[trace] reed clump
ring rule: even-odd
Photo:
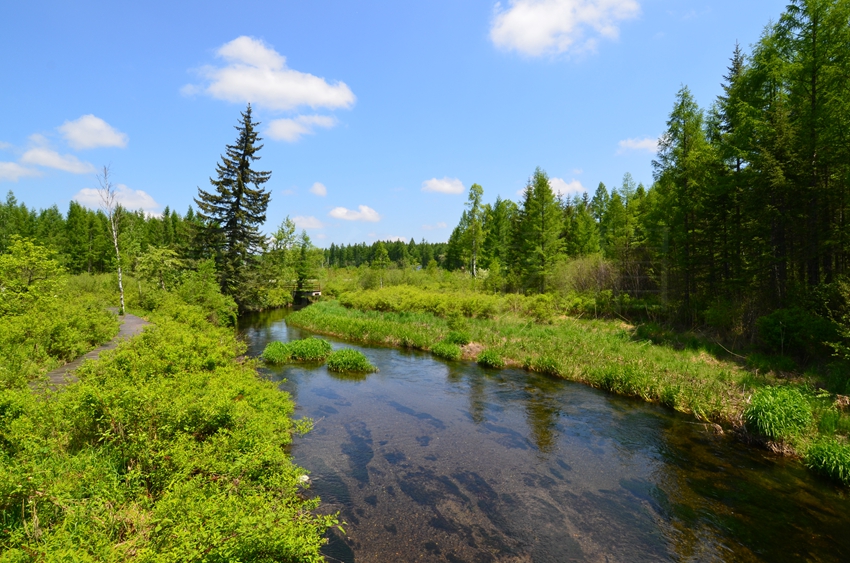
[[[332,352],[327,360],[327,369],[334,372],[344,372],[369,373],[378,371],[377,369],[362,352],[349,348],[345,348]]]
[[[323,339],[312,337],[285,343],[275,341],[268,344],[261,355],[266,362],[272,364],[282,364],[292,362],[321,362],[328,358],[332,351],[330,343]]]

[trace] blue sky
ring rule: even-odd
[[[0,189],[37,209],[56,203],[64,213],[72,198],[94,207],[95,171],[108,164],[125,205],[155,213],[169,205],[184,214],[200,186],[206,189],[225,145],[234,141],[238,114],[251,100],[265,145],[259,168],[272,171],[266,230],[271,231],[289,214],[319,246],[394,238],[445,241],[460,216],[470,184],[482,184],[486,202],[500,197],[514,199],[538,165],[549,173],[554,190],[570,193],[620,185],[625,172],[650,185],[654,140],[662,133],[677,90],[687,84],[704,108],[714,100],[737,39],[747,51],[769,21],[778,19],[787,1],[673,0],[484,0],[405,2],[333,0],[258,2],[49,2],[33,0],[0,4]]]

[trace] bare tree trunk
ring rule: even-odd
[[[120,315],[125,315],[125,304],[123,284],[123,279],[120,254],[118,240],[117,211],[116,194],[115,187],[111,182],[109,178],[110,171],[108,166],[104,166],[101,174],[98,175],[98,181],[100,186],[99,193],[103,208],[108,218],[117,261],[118,284],[120,299]]]

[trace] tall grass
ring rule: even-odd
[[[331,353],[327,361],[327,367],[329,371],[340,372],[368,373],[377,371],[377,369],[362,352],[348,348],[344,348]]]
[[[802,435],[808,431],[814,422],[812,406],[808,400],[799,389],[788,386],[780,387],[765,387],[757,390],[752,397],[751,402],[744,411],[744,418],[749,428],[768,438],[775,440],[781,440]]]
[[[284,343],[277,341],[271,342],[266,346],[261,356],[266,362],[273,364],[281,364],[291,362],[320,362],[325,360],[331,353],[332,349],[330,343],[325,340],[317,338],[308,338]]]

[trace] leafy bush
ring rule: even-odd
[[[493,350],[484,350],[479,355],[476,362],[483,367],[500,369],[505,366],[505,362],[498,353]]]
[[[372,372],[377,371],[377,368],[369,362],[368,358],[362,352],[352,349],[346,348],[335,351],[328,357],[327,364],[328,370],[336,372]]]
[[[458,360],[461,358],[462,354],[461,348],[456,344],[450,343],[445,341],[441,341],[434,345],[431,350],[433,354],[439,357],[450,360]]]
[[[209,324],[207,310],[165,298],[159,311],[152,315],[153,326],[95,362],[87,362],[77,371],[81,381],[46,399],[25,390],[0,390],[0,518],[4,522],[0,537],[4,561],[127,561],[268,561],[320,563],[324,534],[337,518],[315,514],[319,501],[302,495],[299,478],[305,472],[293,464],[286,451],[292,435],[307,428],[291,419],[294,406],[288,395],[271,383],[259,379],[250,362],[236,363],[233,358],[245,351],[231,330]]]
[[[286,363],[291,361],[304,362],[317,362],[324,361],[330,354],[332,350],[330,343],[325,340],[318,338],[312,337],[286,343],[276,342],[269,343],[264,350],[261,356],[264,360],[270,363]]]
[[[838,328],[834,323],[824,318],[801,309],[779,309],[766,316],[759,318],[756,322],[759,337],[770,350],[782,354],[788,354],[800,357],[816,357],[828,354],[827,342],[834,342],[839,339]]]
[[[811,469],[823,475],[846,485],[850,485],[850,445],[833,438],[824,438],[811,445],[805,454],[805,463]]]
[[[785,439],[800,435],[809,429],[813,422],[812,405],[799,389],[787,386],[782,387],[765,387],[756,391],[744,412],[744,418],[748,427],[766,437],[775,440]]]
[[[449,343],[454,344],[461,346],[466,346],[471,340],[471,339],[468,333],[461,331],[452,331],[446,336],[445,341]]]

